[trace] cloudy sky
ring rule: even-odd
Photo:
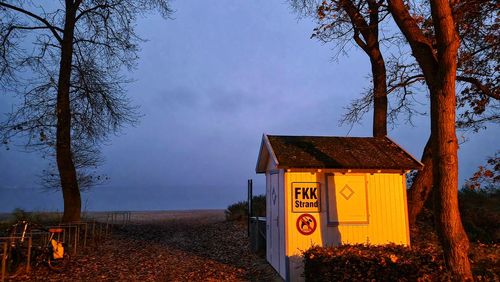
[[[136,81],[128,86],[128,94],[144,115],[136,127],[123,128],[121,135],[113,136],[103,150],[106,162],[99,170],[110,177],[109,182],[83,195],[83,207],[88,210],[157,210],[223,208],[233,202],[245,199],[247,179],[254,179],[254,188],[258,194],[264,192],[264,175],[255,175],[255,166],[262,134],[305,135],[365,136],[371,135],[371,114],[367,115],[365,121],[351,130],[347,126],[339,127],[338,122],[344,107],[368,85],[369,66],[366,56],[353,47],[347,56],[337,61],[332,60],[332,47],[309,38],[315,24],[308,19],[298,20],[284,1],[214,1],[207,5],[200,5],[199,1],[172,1],[175,12],[172,21],[153,15],[138,21],[137,32],[149,41],[142,45],[138,67],[130,76]],[[37,153],[27,154],[15,148],[8,150],[0,148],[0,211],[10,211],[17,207],[33,210],[62,210],[62,200],[60,194],[41,192],[38,176],[47,165]],[[500,129],[497,125],[478,135],[460,133],[459,139],[468,139],[460,148],[460,180],[468,178],[476,167],[497,149]],[[416,127],[401,123],[390,132],[389,136],[418,158],[428,137],[429,122],[425,116],[415,120]],[[6,113],[15,101],[2,94],[0,98],[0,111]],[[421,93],[421,101],[425,103],[425,93]]]

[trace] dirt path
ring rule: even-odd
[[[165,216],[157,215],[153,218],[146,215],[141,219],[132,217],[133,223],[115,230],[111,238],[101,245],[98,250],[80,256],[73,260],[69,269],[61,274],[50,273],[44,268],[34,269],[30,276],[19,277],[19,280],[44,281],[200,281],[280,281],[279,277],[264,259],[250,252],[246,235],[246,229],[244,225],[232,222],[225,222],[220,212],[192,212]]]

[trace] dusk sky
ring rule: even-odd
[[[223,208],[232,203],[246,199],[246,179],[254,179],[254,192],[259,195],[265,191],[264,175],[255,175],[255,167],[262,134],[297,135],[371,136],[371,113],[366,116],[363,123],[351,129],[347,126],[339,127],[339,120],[349,102],[370,85],[368,58],[359,49],[351,48],[347,57],[341,57],[338,62],[333,60],[332,47],[309,38],[315,26],[311,19],[299,20],[284,1],[213,1],[209,4],[184,0],[171,2],[175,12],[170,21],[151,14],[137,22],[137,33],[149,41],[142,43],[138,68],[128,75],[136,81],[127,86],[129,96],[140,109],[143,116],[137,126],[124,128],[120,134],[113,136],[102,149],[105,162],[100,171],[111,178],[108,182],[83,195],[82,207],[87,210],[162,210]],[[41,192],[38,176],[46,166],[39,153],[22,153],[20,148],[7,149],[0,147],[0,211],[6,212],[18,207],[30,210],[62,210],[62,197],[59,192],[53,193]],[[460,141],[469,140],[460,146],[459,157],[460,163],[459,178],[461,183],[499,147],[500,126],[493,126],[477,134],[458,132]],[[389,132],[389,136],[418,159],[429,134],[429,117],[417,117],[414,128],[403,122]],[[7,113],[16,101],[6,95],[0,95],[0,113]],[[423,90],[418,101],[426,102],[426,94]]]

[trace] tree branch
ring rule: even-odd
[[[353,26],[354,31],[353,38],[354,40],[358,45],[361,49],[363,49],[368,55],[369,51],[367,47],[367,44],[360,38],[359,34],[360,34],[358,29],[357,28]]]
[[[19,12],[39,21],[45,25],[52,33],[56,39],[60,42],[62,42],[62,39],[58,33],[59,30],[59,32],[63,32],[63,30],[57,27],[50,24],[46,19],[39,16],[31,12],[21,8],[4,2],[0,2],[0,6]]]
[[[456,79],[459,81],[467,82],[473,85],[477,88],[487,96],[493,98],[497,100],[500,100],[500,94],[490,90],[486,85],[482,84],[480,80],[476,79],[477,78],[468,77],[457,75]]]
[[[430,82],[438,68],[437,64],[437,60],[432,43],[421,30],[416,21],[410,14],[403,0],[387,0],[389,10],[392,15],[394,20],[407,39],[413,53],[413,55],[418,62],[426,78],[426,82]]]
[[[424,80],[424,76],[423,74],[419,74],[417,75],[411,76],[406,78],[405,80],[393,85],[387,92],[388,94],[399,88],[408,86],[416,82]]]
[[[492,91],[486,85],[482,84],[480,80],[472,77],[469,77],[458,75],[457,74],[456,79],[459,81],[466,82],[471,84],[481,91],[483,94],[491,98],[498,100],[500,100],[500,96],[499,94]],[[388,90],[388,94],[392,92],[397,88],[412,84],[412,83],[424,80],[424,76],[423,74],[420,74],[412,76],[406,78],[405,80],[398,83],[394,85],[389,89]]]
[[[86,10],[84,10],[79,14],[76,16],[75,21],[76,23],[82,17],[87,14],[100,9],[105,9],[113,7],[110,5],[105,4],[101,4],[93,7]]]

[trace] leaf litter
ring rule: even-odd
[[[68,268],[61,273],[55,273],[42,266],[33,268],[30,273],[17,276],[12,281],[282,281],[279,276],[263,257],[251,252],[247,235],[246,225],[240,222],[227,222],[222,217],[198,216],[194,212],[192,216],[171,217],[164,220],[143,221],[135,222],[122,226],[117,226],[110,237],[96,249],[88,251],[73,258]]]

